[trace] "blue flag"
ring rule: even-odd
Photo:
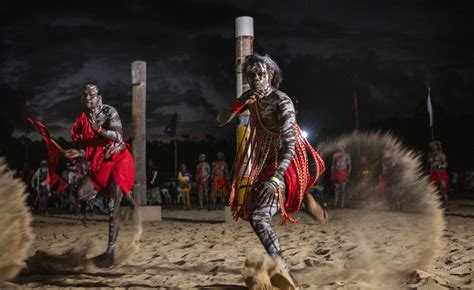
[[[176,135],[177,127],[177,113],[175,113],[170,121],[165,128],[164,133],[170,137],[172,137]]]

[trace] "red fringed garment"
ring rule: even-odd
[[[231,208],[236,219],[240,218],[248,218],[252,213],[254,205],[252,201],[256,198],[252,195],[259,194],[255,190],[261,182],[267,181],[273,174],[278,164],[280,151],[278,144],[280,144],[280,134],[272,132],[263,126],[258,109],[257,104],[253,104],[249,107],[251,115],[250,131],[246,143],[242,146],[244,150],[239,150],[234,162],[233,179],[231,186],[231,191],[229,196]],[[294,127],[296,137],[295,152],[292,161],[284,175],[286,187],[286,199],[280,189],[278,199],[284,224],[288,220],[295,223],[299,221],[291,217],[288,213],[298,211],[305,196],[318,177],[322,175],[325,169],[323,160],[302,135],[299,127],[296,123]],[[244,202],[240,207],[236,196],[242,188],[244,191]],[[310,173],[309,159],[313,159],[315,168],[313,177]],[[235,108],[234,111],[238,111],[241,108]]]
[[[134,168],[134,161],[132,155],[128,149],[130,145],[126,144],[127,148],[123,149],[119,152],[113,154],[106,160],[106,154],[107,146],[111,145],[115,142],[105,139],[93,131],[85,113],[83,111],[75,120],[71,133],[71,137],[74,142],[81,143],[85,148],[86,156],[86,160],[90,162],[89,175],[94,183],[94,187],[99,191],[107,189],[113,180],[120,188],[125,195],[128,195],[134,184],[135,171]]]

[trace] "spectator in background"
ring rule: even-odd
[[[149,176],[148,177],[147,199],[147,204],[152,205],[161,204],[162,202],[160,193],[160,189],[158,185],[158,167],[153,164],[155,163],[151,160],[149,160],[148,164],[149,166],[147,172]]]
[[[429,145],[431,151],[428,155],[428,159],[430,168],[429,171],[429,175],[431,180],[439,190],[441,196],[443,200],[444,207],[447,207],[448,203],[448,192],[449,178],[447,172],[447,167],[448,165],[446,156],[442,150],[441,141],[432,141]]]
[[[229,177],[228,166],[223,152],[218,152],[216,156],[218,160],[212,163],[212,177],[211,175],[212,183],[212,191],[211,196],[212,202],[212,206],[215,207],[216,199],[218,200],[219,208],[223,208],[226,202],[224,201],[228,194],[228,181]]]
[[[191,209],[191,203],[190,196],[191,186],[192,174],[189,172],[185,163],[182,163],[180,169],[178,173],[178,182],[179,184],[177,189],[180,194],[182,195],[184,204],[184,209],[189,210]]]
[[[208,208],[210,207],[209,190],[209,180],[211,173],[210,166],[208,162],[206,160],[206,156],[205,154],[201,154],[200,153],[199,158],[200,163],[197,165],[196,170],[196,180],[198,187],[198,195],[199,205],[200,209],[203,209],[203,201],[204,197],[207,200],[208,204]]]
[[[344,208],[345,196],[345,192],[346,184],[350,175],[352,169],[351,160],[351,156],[346,151],[344,145],[340,144],[338,147],[338,151],[334,154],[332,159],[331,176],[331,181],[334,183],[335,199],[334,207],[337,208],[340,203],[340,208]]]
[[[32,188],[36,191],[36,209],[41,213],[47,212],[48,202],[49,197],[50,193],[50,189],[48,177],[48,163],[45,159],[40,162],[40,167],[36,171],[33,176],[31,183]]]

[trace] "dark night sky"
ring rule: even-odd
[[[27,98],[27,108],[31,115],[43,121],[51,130],[54,136],[67,136],[74,119],[81,109],[80,98],[82,85],[91,79],[102,85],[104,103],[111,104],[119,110],[127,133],[130,137],[130,63],[134,60],[147,61],[148,79],[147,125],[149,139],[162,139],[164,127],[176,110],[179,114],[178,133],[198,138],[209,134],[222,137],[232,133],[231,128],[215,129],[215,114],[235,98],[234,39],[234,17],[245,15],[254,17],[256,51],[270,54],[282,67],[285,80],[281,89],[299,101],[299,119],[303,126],[314,131],[350,125],[353,91],[358,90],[361,125],[392,116],[409,118],[426,100],[426,84],[431,82],[433,102],[452,114],[471,112],[474,104],[474,22],[471,1],[242,1],[72,1],[64,2],[36,1],[32,4],[18,0],[2,2],[2,28],[0,70],[0,83],[2,106],[1,117],[16,127],[16,134],[21,134],[21,97]]]

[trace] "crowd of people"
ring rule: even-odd
[[[150,161],[149,174],[148,192],[147,196],[148,204],[153,205],[153,204],[181,206],[186,210],[196,208],[201,210],[205,209],[209,210],[222,209],[227,203],[226,199],[228,194],[229,180],[229,171],[227,163],[223,152],[216,153],[216,160],[210,164],[207,161],[207,156],[201,153],[198,158],[199,162],[196,167],[194,173],[190,170],[185,162],[181,163],[176,176],[176,181],[158,183],[159,175],[158,170]]]
[[[218,152],[215,161],[210,165],[205,154],[199,154],[199,161],[194,174],[188,169],[186,163],[182,162],[175,181],[160,182],[158,167],[154,166],[154,162],[150,159],[148,168],[147,205],[154,205],[183,206],[184,210],[193,208],[213,210],[218,209],[223,209],[227,202],[229,183],[229,172],[228,165],[222,152]],[[18,173],[27,186],[27,190],[29,194],[28,202],[33,211],[40,214],[53,213],[78,213],[74,193],[79,181],[88,173],[89,163],[85,161],[74,163],[67,163],[60,177],[68,184],[64,189],[52,188],[49,181],[48,164],[47,160],[42,160],[34,173],[31,169],[23,169]],[[105,215],[107,211],[104,196],[99,194],[86,202],[87,211]],[[196,202],[195,208],[191,205]]]
[[[376,177],[377,181],[369,180],[372,176],[371,170],[378,166],[368,164],[366,156],[351,156],[343,145],[339,144],[335,152],[332,156],[328,178],[324,180],[320,180],[309,190],[317,199],[326,203],[332,201],[333,208],[345,208],[347,196],[353,201],[368,200],[368,195],[372,195],[371,199],[378,196],[380,201],[384,201],[392,207],[397,208],[397,203],[391,198],[395,193],[391,192],[391,185],[394,181],[393,179],[395,175],[391,173],[395,169],[397,161],[393,159],[392,152],[384,152],[380,164],[380,172]],[[428,145],[426,173],[429,179],[436,188],[443,206],[447,208],[450,197],[474,198],[474,170],[468,169],[463,174],[454,169],[448,171],[448,162],[440,141],[432,141]],[[352,158],[358,158],[360,167],[356,177],[352,171]],[[349,183],[351,190],[346,195],[346,188]]]
[[[215,161],[209,165],[206,154],[200,154],[198,158],[199,162],[194,172],[190,171],[185,162],[181,163],[175,181],[160,182],[158,169],[150,159],[148,173],[148,181],[147,204],[181,207],[187,210],[192,209],[205,209],[209,210],[222,209],[228,203],[229,181],[229,169],[223,153],[218,151]],[[51,188],[48,179],[48,164],[47,160],[42,160],[36,170],[24,169],[18,173],[28,186],[29,197],[27,202],[36,213],[76,213],[77,209],[73,193],[79,181],[88,171],[88,162],[68,163],[62,172],[61,178],[69,185],[59,193],[57,188]],[[464,172],[459,172],[454,169],[448,171],[448,163],[439,141],[433,141],[429,145],[427,172],[430,179],[437,188],[444,206],[448,204],[449,196],[455,196],[462,193],[467,197],[474,196],[474,170],[469,169]],[[364,173],[368,176],[368,170],[361,170],[361,176],[351,176],[352,164],[352,157],[341,144],[332,157],[330,171],[328,172],[329,182],[325,183],[318,181],[310,190],[316,199],[325,202],[332,199],[333,208],[344,208],[346,199],[346,187],[349,180],[364,183]],[[87,211],[106,215],[107,210],[105,206],[106,202],[103,195],[97,195],[86,203]],[[382,165],[382,174],[380,174],[377,189],[381,194],[388,194],[388,189],[383,172],[388,167]],[[352,191],[347,194],[353,199],[363,198],[360,192]],[[385,165],[390,159],[389,153],[385,153],[383,159]],[[365,163],[361,160],[361,166]]]

